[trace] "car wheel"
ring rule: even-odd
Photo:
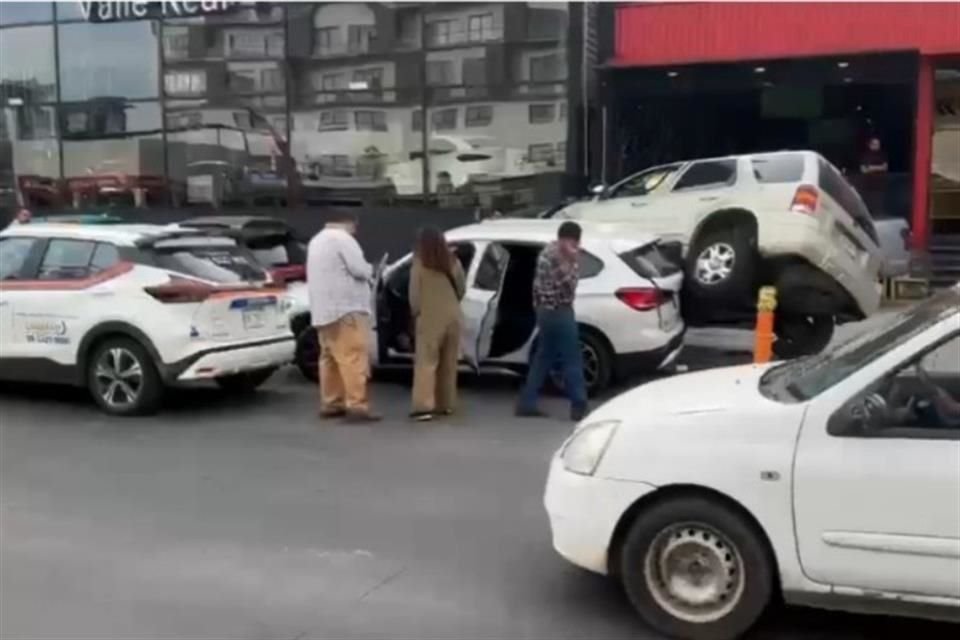
[[[215,381],[220,388],[231,393],[249,393],[255,391],[271,377],[276,370],[275,366],[268,368],[245,372],[216,378]]]
[[[105,340],[94,349],[88,362],[87,375],[87,386],[96,403],[107,413],[120,416],[145,415],[156,412],[162,399],[163,385],[150,354],[138,343],[130,338],[118,337]]]
[[[301,331],[297,338],[295,353],[295,364],[305,378],[313,382],[319,381],[319,363],[320,347],[317,332],[315,328],[308,326]]]
[[[756,622],[772,598],[774,577],[773,562],[765,540],[745,518],[716,500],[698,496],[689,496],[662,501],[641,512],[626,537],[621,558],[621,576],[630,601],[643,619],[658,631],[669,636],[694,640],[730,640],[738,638]]]
[[[745,297],[751,293],[754,275],[755,253],[755,240],[745,226],[734,226],[714,230],[701,234],[689,251],[687,261],[687,273],[685,283],[697,299],[729,302],[732,298]]]
[[[780,359],[790,359],[818,353],[827,347],[832,339],[835,327],[834,317],[818,315],[812,316],[785,314],[777,314],[774,320],[774,331],[776,339],[773,345],[773,352]]]
[[[584,378],[588,395],[594,396],[606,389],[611,384],[613,369],[613,357],[609,349],[600,338],[581,329],[580,334],[580,343],[581,357],[583,362]],[[566,388],[562,370],[556,368],[550,371],[550,382],[554,389],[561,392]]]

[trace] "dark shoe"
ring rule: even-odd
[[[322,409],[319,414],[319,418],[326,420],[338,418],[342,417],[346,415],[346,411],[343,409]]]
[[[434,412],[426,411],[415,411],[410,414],[411,419],[417,422],[425,422],[432,421],[435,415]]]
[[[355,424],[374,423],[382,420],[382,416],[368,411],[362,412],[347,411],[344,417],[344,421],[348,423]]]
[[[538,408],[529,408],[517,407],[515,411],[515,416],[525,418],[545,418],[549,416],[545,413]]]
[[[584,419],[587,415],[589,411],[588,406],[584,405],[585,406],[577,406],[571,407],[570,414],[570,419],[575,422],[579,422]]]

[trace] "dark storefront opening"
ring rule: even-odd
[[[837,58],[612,70],[609,77],[613,109],[609,119],[606,178],[608,182],[650,166],[685,159],[767,151],[807,149],[818,151],[844,172],[850,182],[857,187],[875,217],[894,216],[911,219],[911,174],[917,67],[917,57],[905,54]],[[860,162],[871,136],[879,137],[888,160],[889,170],[883,175],[861,175]]]

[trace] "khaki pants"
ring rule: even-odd
[[[328,325],[317,327],[318,337],[321,349],[319,362],[321,405],[323,411],[346,410],[352,412],[367,412],[369,408],[367,392],[367,385],[370,374],[368,346],[369,333],[369,318],[366,314],[351,313]]]
[[[441,324],[431,320],[417,319],[413,391],[412,396],[413,412],[452,411],[456,410],[457,396],[457,381],[460,333],[461,329],[459,316]]]

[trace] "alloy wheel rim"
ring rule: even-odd
[[[730,614],[741,600],[745,587],[745,571],[741,554],[727,537],[712,527],[701,523],[686,523],[666,527],[657,534],[647,551],[644,563],[644,574],[649,592],[660,607],[672,616],[689,623],[701,624],[714,622]]]
[[[105,403],[112,408],[121,409],[134,405],[139,398],[143,388],[144,381],[142,365],[137,357],[128,349],[120,347],[114,347],[103,352],[97,361],[94,375],[98,394]]]
[[[726,280],[733,273],[736,257],[735,249],[730,244],[719,242],[706,247],[698,256],[695,263],[696,267],[695,272],[697,280],[703,285],[714,285]]]
[[[580,342],[581,355],[585,385],[587,389],[593,389],[599,379],[600,365],[600,358],[599,354],[593,346],[584,341]],[[563,371],[555,367],[550,373],[554,386],[558,388],[563,388],[565,382]]]

